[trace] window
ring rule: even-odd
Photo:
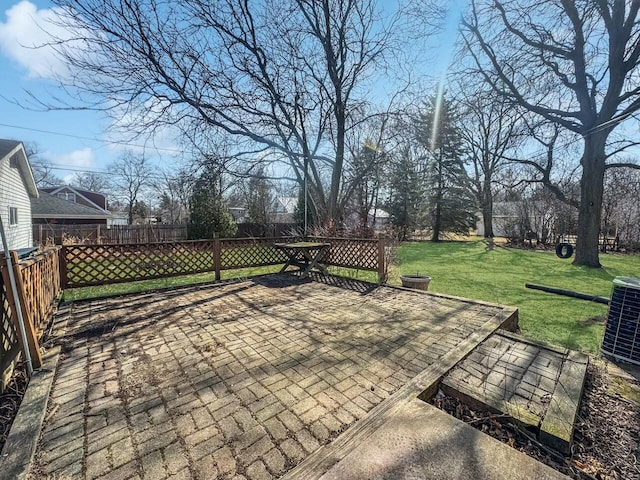
[[[10,167],[13,168],[18,168],[18,154],[14,154],[14,155],[10,157]]]
[[[17,207],[9,207],[9,225],[17,225],[18,223],[18,211]]]
[[[76,197],[75,193],[69,192],[60,192],[56,194],[58,197],[71,202],[76,202]]]

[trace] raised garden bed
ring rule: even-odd
[[[577,423],[575,429],[574,440],[570,455],[565,455],[544,445],[528,430],[521,428],[508,416],[472,408],[457,399],[440,393],[432,398],[429,403],[485,433],[575,479],[622,480],[640,479],[640,465],[638,457],[640,450],[640,405],[623,397],[612,388],[616,381],[607,373],[602,365],[590,363],[588,367],[585,385]]]

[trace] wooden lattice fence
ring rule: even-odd
[[[284,252],[275,248],[273,244],[301,240],[295,237],[272,238],[219,239],[211,240],[155,243],[147,244],[67,245],[61,247],[60,256],[61,279],[63,288],[70,288],[145,280],[200,273],[215,272],[215,279],[220,279],[220,271],[284,264],[288,258]],[[379,272],[381,280],[384,275],[384,245],[382,240],[318,238],[308,240],[332,243],[323,261],[329,265]]]
[[[63,287],[77,287],[127,282],[210,272],[215,272],[218,279],[222,270],[265,266],[283,264],[287,257],[272,246],[277,241],[292,241],[288,236],[276,239],[224,239],[143,244],[77,245],[63,245],[60,255]]]
[[[380,262],[385,260],[381,255],[380,247],[382,240],[376,239],[329,238],[327,237],[311,237],[310,240],[314,241],[330,243],[330,247],[327,254],[323,257],[323,263],[334,266],[364,270],[375,271],[380,271]]]
[[[8,294],[4,283],[0,276],[0,393],[3,391],[11,373],[13,363],[19,352],[18,338],[12,321],[12,317]]]
[[[23,344],[29,348],[34,366],[38,368],[40,360],[39,344],[49,323],[53,316],[61,291],[60,273],[58,259],[58,248],[52,248],[38,254],[34,257],[24,261],[19,262],[16,254],[12,252],[15,278],[18,290],[16,294],[19,301],[27,335],[27,339],[21,339],[17,326],[17,309],[16,299],[8,281],[9,277],[6,260],[2,257],[0,264],[1,273],[0,278],[0,393],[4,388],[13,365],[21,350]]]
[[[37,255],[33,258],[25,260],[19,264],[23,281],[23,285],[29,316],[40,340],[53,315],[61,292],[61,287],[58,254],[59,249],[55,248]]]

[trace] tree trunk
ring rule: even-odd
[[[133,203],[129,203],[128,208],[128,225],[132,225],[133,223],[133,208],[134,204]]]
[[[481,207],[483,220],[484,232],[484,238],[494,238],[493,223],[493,201],[491,189],[484,188],[482,202]]]
[[[581,198],[579,210],[576,254],[573,264],[597,268],[601,267],[599,260],[598,240],[600,231],[601,213],[604,185],[605,162],[606,158],[605,151],[605,145],[608,132],[598,132],[585,138],[585,143],[583,155],[581,162],[583,168],[581,180]]]
[[[442,158],[440,158],[438,162],[437,168],[438,173],[437,182],[437,189],[435,201],[435,212],[433,222],[433,227],[432,242],[439,242],[440,238],[441,222],[441,214],[442,216],[441,206],[444,188],[442,178],[443,174],[442,167]]]

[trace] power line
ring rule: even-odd
[[[115,145],[139,148],[145,149],[152,148],[145,145],[134,144],[122,141],[113,140],[113,141],[99,139],[93,137],[89,137],[41,129],[10,124],[0,123],[0,126],[9,128],[13,128],[28,131],[53,135],[89,141],[100,143],[106,145]],[[152,149],[157,151],[161,151],[179,154],[185,154],[185,152],[181,150],[158,147],[153,146]]]
[[[91,174],[102,175],[119,176],[123,176],[123,174],[118,172],[102,170],[96,170],[86,169],[70,166],[65,166],[64,164],[46,163],[43,167],[52,169],[53,170],[57,170],[73,172]],[[162,176],[152,175],[148,175],[145,177],[155,180],[161,180],[163,181],[167,179]],[[40,166],[36,165],[36,169]]]

